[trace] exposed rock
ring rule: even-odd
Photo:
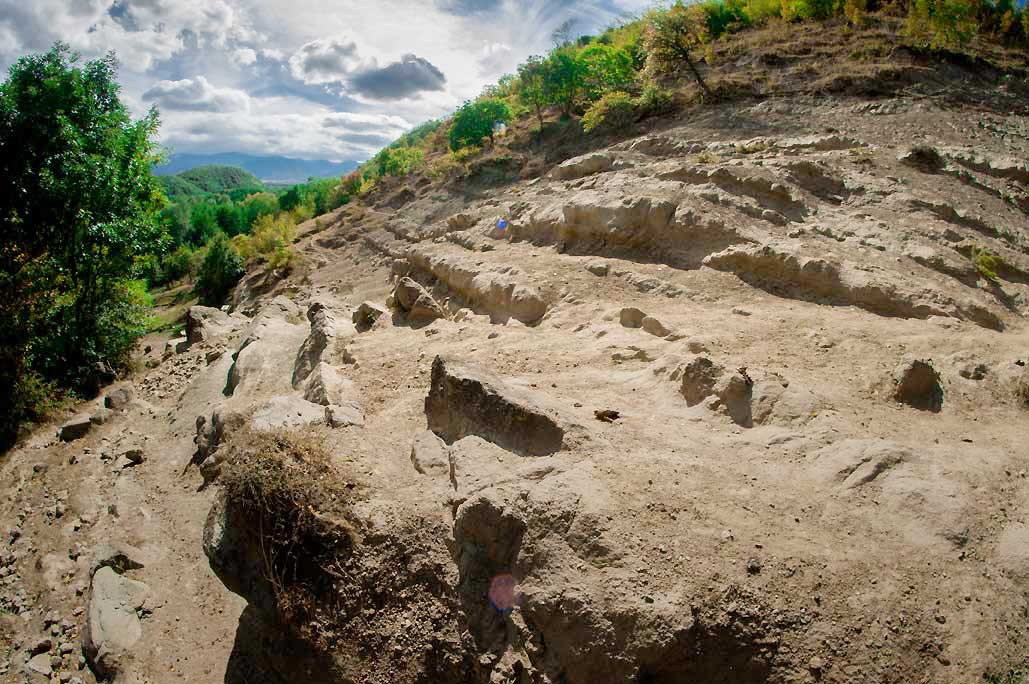
[[[924,145],[907,148],[896,157],[901,163],[927,173],[937,173],[943,169],[946,163],[940,153],[934,148]]]
[[[124,451],[119,457],[125,459],[134,465],[142,464],[145,460],[145,454],[143,450],[138,448],[135,448]]]
[[[632,307],[624,307],[619,313],[619,321],[623,327],[632,328],[641,328],[646,314],[638,308]]]
[[[99,408],[91,414],[90,421],[95,425],[104,425],[114,418],[115,413],[112,409],[106,408]]]
[[[59,429],[59,437],[62,441],[69,442],[82,438],[88,433],[93,424],[91,420],[91,416],[87,414],[79,414],[62,424]]]
[[[251,420],[251,424],[254,429],[260,431],[267,431],[279,429],[293,429],[313,425],[321,425],[326,423],[326,412],[325,407],[295,396],[277,396],[268,401],[255,411]]]
[[[353,313],[352,320],[358,331],[366,331],[372,327],[379,318],[385,313],[385,309],[377,304],[366,301],[361,303]]]
[[[424,287],[409,277],[403,277],[398,280],[391,296],[391,303],[410,320],[430,320],[447,317],[442,308]]]
[[[812,470],[817,476],[825,481],[847,489],[859,488],[870,483],[898,465],[911,461],[914,457],[910,449],[888,440],[876,439],[848,439],[821,449],[815,455],[816,460]]]
[[[595,152],[567,160],[553,169],[550,175],[557,180],[572,180],[595,174],[612,170],[615,166],[615,157],[609,153],[603,152]]]
[[[893,375],[893,381],[895,386],[894,395],[895,400],[919,409],[937,412],[941,410],[944,398],[943,389],[939,373],[934,367],[931,360],[913,359],[905,359],[896,368]]]
[[[599,277],[606,277],[610,271],[610,264],[605,261],[590,261],[585,266],[586,270]]]
[[[679,371],[681,378],[680,392],[686,400],[688,406],[694,406],[713,397],[717,399],[707,405],[713,409],[723,408],[736,424],[749,428],[753,423],[752,411],[753,383],[748,377],[738,372],[731,373],[705,356],[697,356],[685,364]]]
[[[341,324],[324,304],[316,301],[308,307],[307,316],[310,323],[310,333],[302,344],[295,361],[292,382],[294,387],[298,387],[311,373],[313,369],[324,361],[324,354],[337,339],[347,333]]]
[[[333,428],[341,428],[353,426],[363,426],[365,422],[364,415],[358,406],[352,403],[346,403],[342,405],[329,405],[325,407],[325,418],[328,425]]]
[[[644,331],[652,335],[659,337],[668,337],[672,332],[659,320],[651,316],[645,316],[641,322],[641,326]]]
[[[201,415],[196,418],[196,436],[194,440],[197,446],[197,451],[194,461],[201,464],[216,451],[219,445],[224,442],[231,433],[246,424],[246,417],[241,413],[225,407],[218,407],[212,413],[210,420]]]
[[[232,329],[234,322],[230,315],[218,309],[214,308],[196,305],[189,308],[186,318],[186,339],[190,345],[207,342],[227,333]]]
[[[332,404],[340,405],[354,400],[355,391],[352,382],[341,375],[337,369],[321,361],[308,376],[304,386],[304,397],[307,401],[324,406]]]
[[[114,678],[130,666],[133,656],[133,651],[142,637],[142,628],[137,613],[149,595],[149,588],[144,584],[119,575],[110,567],[102,567],[93,575],[86,622],[82,638],[83,652],[91,667],[101,676]]]
[[[116,411],[124,409],[130,404],[133,399],[133,389],[129,386],[123,386],[109,392],[105,397],[104,402],[105,407]]]
[[[559,451],[564,445],[566,430],[553,410],[541,406],[536,397],[525,390],[511,386],[489,371],[474,364],[437,356],[433,363],[430,389],[425,401],[425,410],[429,428],[450,444],[468,435],[478,435],[502,447],[524,455],[545,455]]]
[[[51,676],[52,670],[50,656],[45,653],[41,653],[30,658],[27,664],[27,669],[31,672],[45,676]]]
[[[187,352],[190,346],[188,339],[184,337],[178,337],[169,343],[174,345],[174,352],[177,354],[182,354]]]
[[[434,477],[451,478],[451,466],[445,442],[432,432],[427,430],[417,434],[413,440],[410,457],[414,469],[420,474]]]
[[[266,564],[260,553],[259,545],[253,543],[252,533],[237,506],[230,506],[224,496],[219,496],[209,512],[203,532],[203,548],[212,570],[229,590],[246,598],[248,602],[267,621],[274,624],[278,618],[275,590],[265,570]]]

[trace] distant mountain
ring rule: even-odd
[[[265,188],[261,181],[248,171],[238,167],[221,165],[206,165],[192,168],[175,175],[165,175],[160,177],[160,181],[168,197],[173,200],[183,196],[195,196],[213,193],[219,193],[245,189],[255,192],[263,191]]]
[[[334,162],[326,160],[313,160],[297,159],[279,156],[255,156],[239,153],[222,153],[218,154],[171,154],[168,163],[154,168],[154,173],[158,175],[175,175],[195,167],[214,165],[239,167],[248,171],[265,183],[279,185],[301,183],[312,177],[321,178],[341,176],[357,168],[358,162],[352,161]]]

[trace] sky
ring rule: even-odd
[[[156,105],[162,121],[160,141],[174,152],[206,153],[229,152],[320,159],[363,161],[403,132],[427,120],[446,115],[529,56],[550,50],[554,30],[570,20],[575,35],[595,32],[654,3],[649,0],[431,0],[0,0],[0,67],[5,71],[21,55],[46,50],[59,39],[89,59],[113,50],[119,58],[123,100],[137,117]]]

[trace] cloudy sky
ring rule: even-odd
[[[554,29],[571,20],[576,34],[593,32],[653,3],[649,0],[295,0],[0,0],[0,66],[5,70],[19,55],[45,50],[59,39],[89,58],[113,49],[120,60],[124,99],[137,115],[155,104],[162,113],[162,142],[179,152],[240,152],[338,160],[363,160],[408,128],[449,112],[531,54],[548,50]]]

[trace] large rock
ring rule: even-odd
[[[614,169],[616,165],[616,159],[612,154],[605,152],[595,152],[567,160],[553,169],[550,175],[557,180],[572,180],[595,174],[609,171]]]
[[[146,584],[118,575],[112,567],[101,567],[93,576],[86,622],[82,637],[83,653],[95,672],[104,677],[113,678],[124,672],[131,662],[134,650],[142,637],[142,628],[137,613],[149,595],[149,589]]]
[[[360,304],[354,312],[352,316],[352,321],[358,331],[364,332],[370,329],[381,316],[385,313],[385,309],[376,303],[365,301]]]
[[[414,469],[420,474],[433,477],[450,479],[452,476],[450,459],[448,453],[447,445],[433,432],[426,430],[416,435],[413,441],[410,457]]]
[[[308,376],[304,386],[304,397],[307,401],[324,406],[335,404],[340,405],[353,400],[355,392],[352,381],[342,376],[336,368],[324,362],[317,365]]]
[[[930,360],[916,359],[906,359],[898,365],[893,374],[894,390],[894,400],[922,410],[937,412],[941,410],[944,398],[940,375]]]
[[[82,438],[88,433],[93,425],[90,414],[79,414],[68,420],[59,427],[59,437],[62,441],[69,442]]]
[[[678,371],[681,376],[681,384],[680,391],[690,407],[714,398],[708,406],[713,409],[724,408],[735,423],[748,428],[753,424],[752,410],[753,382],[740,372],[732,373],[706,356],[697,356],[689,361]]]
[[[307,316],[310,323],[310,332],[300,348],[294,366],[292,381],[294,387],[298,387],[311,373],[315,367],[326,360],[326,352],[331,353],[337,339],[353,332],[352,328],[344,322],[338,320],[332,312],[322,302],[315,302],[308,307]]]
[[[395,286],[391,297],[391,301],[394,307],[411,320],[418,321],[432,320],[447,317],[440,305],[429,293],[425,288],[409,277],[403,277],[398,280]]]
[[[433,363],[430,390],[425,402],[425,411],[430,429],[449,443],[470,435],[477,435],[502,447],[523,455],[546,455],[559,451],[564,445],[566,429],[554,411],[543,406],[537,397],[523,389],[513,387],[491,372],[472,363],[437,356]]]
[[[230,332],[235,322],[229,314],[215,308],[197,305],[189,308],[186,318],[186,339],[190,345],[206,342]]]
[[[274,623],[278,616],[275,590],[266,571],[266,562],[261,553],[259,544],[254,543],[254,532],[238,506],[232,505],[221,495],[215,502],[208,515],[203,534],[203,548],[212,570],[230,591],[246,598],[248,603],[267,621]]]
[[[325,407],[294,396],[279,396],[271,399],[256,410],[251,420],[252,428],[261,431],[268,431],[280,429],[294,429],[314,425],[322,425],[326,423],[326,414]]]
[[[109,392],[105,397],[104,403],[105,407],[116,411],[126,408],[133,399],[133,389],[129,386],[123,386]]]

